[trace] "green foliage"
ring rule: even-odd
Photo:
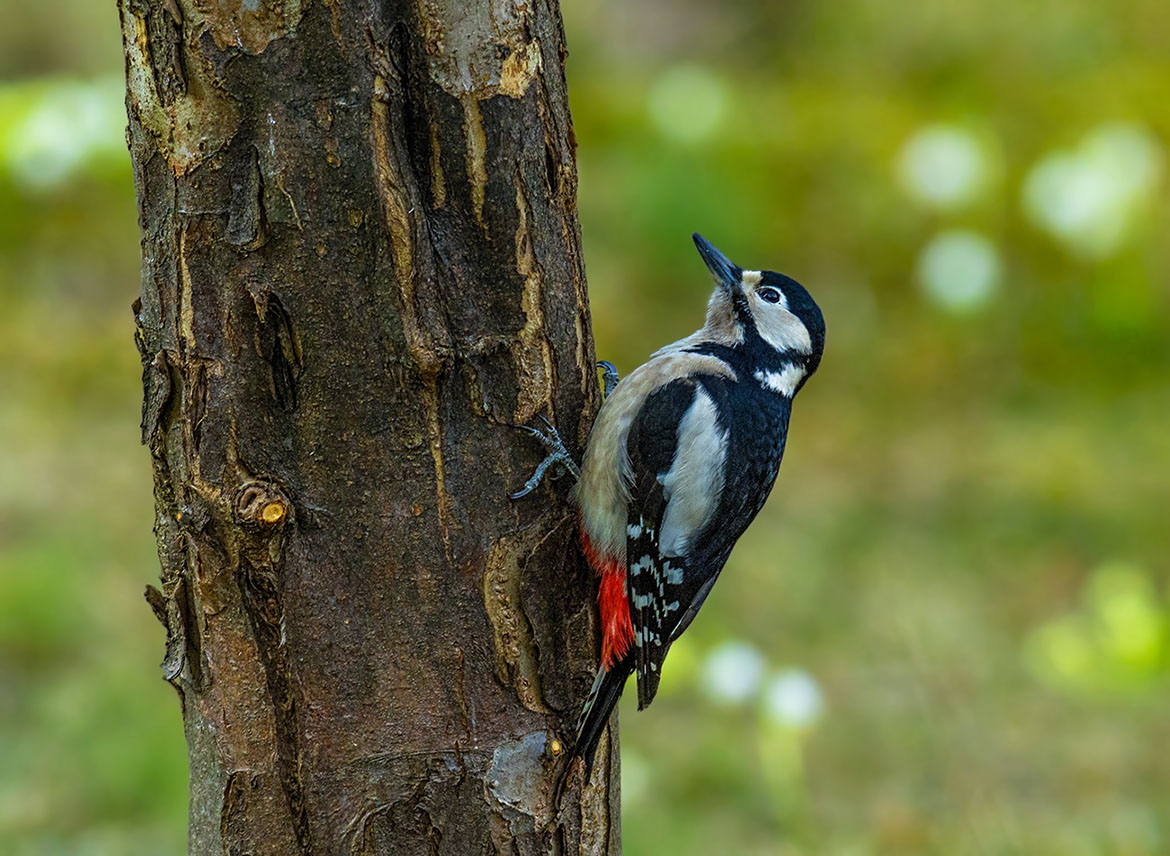
[[[1113,563],[1097,570],[1086,587],[1081,608],[1047,622],[1033,633],[1027,649],[1029,662],[1040,677],[1058,688],[1095,695],[1163,689],[1170,664],[1167,657],[1170,612],[1149,578],[1140,569]]]
[[[565,0],[570,79],[580,158],[580,199],[598,351],[626,372],[659,346],[697,326],[709,286],[688,234],[698,229],[744,265],[778,268],[805,282],[826,308],[829,346],[820,372],[801,395],[777,492],[742,542],[695,627],[670,655],[660,697],[648,714],[622,707],[626,854],[1155,854],[1170,851],[1170,758],[1165,751],[1168,648],[1166,474],[1170,469],[1169,198],[1165,191],[1170,10],[1145,0],[1038,2],[663,3]],[[156,676],[164,640],[140,595],[155,573],[148,455],[136,444],[139,369],[127,307],[138,290],[136,217],[123,143],[116,16],[80,0],[18,6],[0,3],[0,213],[0,851],[24,854],[151,854],[183,852],[185,754],[175,693]],[[711,684],[712,662],[732,652],[740,681],[730,693]],[[101,37],[61,41],[58,18]]]

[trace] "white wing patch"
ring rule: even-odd
[[[591,431],[582,467],[582,475],[574,490],[575,497],[582,511],[584,527],[595,548],[601,553],[625,563],[627,537],[632,537],[627,528],[627,508],[633,476],[628,456],[627,443],[634,420],[649,395],[660,387],[676,379],[701,374],[709,374],[736,381],[736,374],[725,361],[713,356],[680,352],[670,345],[623,379],[605,401]]]
[[[796,387],[805,375],[805,371],[803,367],[787,363],[780,372],[768,371],[756,371],[753,376],[760,384],[771,391],[790,398],[794,395]]]
[[[702,387],[697,387],[693,401],[680,422],[678,430],[678,445],[670,470],[658,476],[667,502],[659,536],[659,554],[665,557],[686,555],[690,539],[702,529],[714,511],[724,483],[724,470],[727,448],[727,430],[718,424],[716,404]]]

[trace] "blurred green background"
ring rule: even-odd
[[[699,229],[745,266],[780,268],[806,283],[824,307],[830,333],[823,367],[800,397],[777,493],[737,549],[703,617],[675,648],[652,713],[623,708],[623,835],[627,854],[1164,854],[1170,852],[1170,602],[1170,205],[1165,174],[1170,125],[1170,8],[1161,0],[731,1],[565,0],[571,96],[580,148],[580,201],[598,351],[625,371],[699,323],[709,284],[688,237]],[[140,593],[156,575],[148,454],[138,446],[139,369],[128,306],[138,290],[138,235],[122,113],[121,49],[113,0],[0,1],[0,852],[7,854],[178,854],[184,850],[186,771],[178,704],[157,671],[164,640]]]

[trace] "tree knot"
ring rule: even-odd
[[[277,534],[290,515],[292,505],[281,488],[271,481],[259,480],[252,480],[245,483],[237,494],[234,507],[236,519],[244,528],[256,533]]]

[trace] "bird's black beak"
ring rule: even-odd
[[[697,248],[706,265],[714,277],[717,283],[729,291],[732,291],[740,285],[742,277],[742,269],[733,263],[711,243],[697,233],[693,233],[692,237]]]

